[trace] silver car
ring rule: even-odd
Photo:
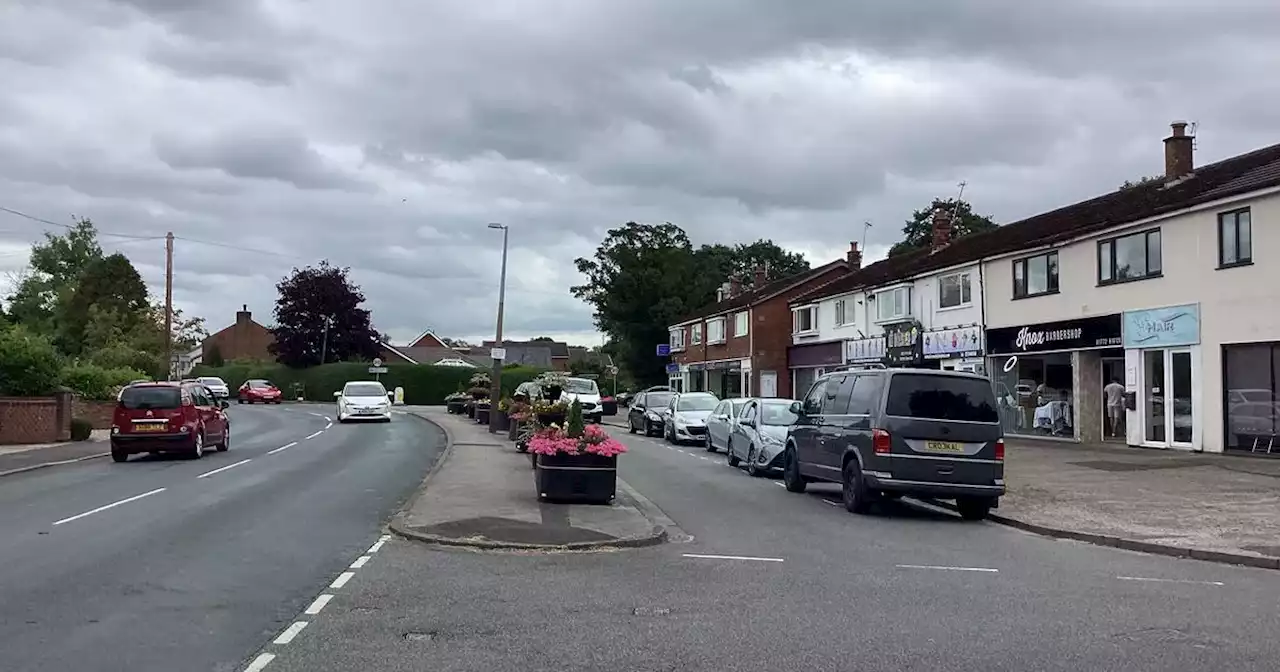
[[[690,392],[673,395],[663,416],[663,435],[669,443],[679,443],[685,441],[703,442],[706,431],[706,420],[719,403],[719,399],[714,394],[706,392]]]
[[[714,452],[723,447],[727,447],[731,433],[743,408],[749,400],[748,398],[734,398],[721,401],[706,420],[706,432],[704,446],[708,452]]]
[[[747,473],[752,476],[761,476],[768,472],[781,472],[788,429],[798,418],[790,409],[793,400],[774,398],[750,399],[743,408],[730,436],[727,449],[728,465],[736,467],[745,460]]]

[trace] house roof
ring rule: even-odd
[[[449,346],[440,338],[434,334],[433,330],[427,329],[422,332],[409,343],[409,347],[433,347],[448,348]]]
[[[1054,244],[1113,227],[1181,210],[1208,202],[1273,187],[1280,186],[1280,143],[1200,167],[1189,176],[1171,181],[1157,180],[1122,189],[1009,224],[987,232],[962,237],[936,252],[925,249],[891,257],[829,282],[793,299],[791,303],[808,303],[827,297],[901,281],[927,272],[974,262],[985,258]]]
[[[394,346],[384,342],[379,344],[392,354],[399,355],[405,362],[422,365],[432,365],[443,359],[450,358],[457,358],[471,363],[480,368],[491,366],[492,360],[486,357],[477,357],[472,355],[464,354],[450,348],[403,346]]]
[[[503,347],[508,349],[515,348],[544,348],[548,349],[552,358],[569,358],[569,347],[567,343],[556,341],[544,341],[538,340],[522,341],[504,340]],[[487,340],[483,342],[484,347],[489,348],[494,347],[495,341]]]
[[[822,266],[771,281],[758,288],[754,288],[738,295],[706,306],[680,319],[674,325],[752,306],[774,297],[796,286],[837,268],[847,268],[847,261],[837,260]]]
[[[569,357],[571,365],[587,362],[597,362],[601,365],[607,367],[613,365],[612,357],[607,353],[593,351],[586,347],[580,346],[568,346]]]

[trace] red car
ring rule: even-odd
[[[112,456],[115,462],[126,462],[131,454],[148,453],[181,453],[192,459],[201,458],[208,446],[220,452],[229,449],[230,423],[224,411],[229,403],[214,399],[203,385],[157,382],[129,385],[121,391],[113,417],[110,442]]]
[[[282,395],[280,390],[273,384],[266,380],[256,379],[246,381],[238,390],[238,400],[240,404],[257,402],[281,404]]]

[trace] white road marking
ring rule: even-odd
[[[329,594],[322,594],[303,612],[307,615],[318,615],[324,607],[333,599],[333,595]]]
[[[281,452],[289,448],[297,445],[297,442],[295,441],[273,450],[267,452],[267,454],[273,454]]]
[[[288,644],[309,624],[305,621],[297,621],[292,624],[272,642],[279,645]]]
[[[345,586],[348,581],[354,576],[354,572],[343,572],[331,583],[330,588],[339,589]]]
[[[350,565],[350,569],[360,569],[370,560],[370,556],[366,555],[362,555],[355,561]]]
[[[380,536],[380,541],[387,541],[391,539],[393,535],[387,534]]]
[[[275,655],[270,653],[263,653],[256,658],[248,667],[246,667],[244,672],[261,672],[268,664],[274,660]]]
[[[384,544],[385,540],[381,539],[376,542],[368,549],[367,553],[372,554],[378,552]]]
[[[1121,580],[1145,582],[1158,582],[1167,583],[1190,584],[1221,586],[1226,585],[1222,582],[1216,581],[1188,580],[1157,578],[1141,577],[1117,576],[1116,579]]]
[[[839,506],[843,503],[841,502],[831,500],[823,499],[822,501],[830,505],[835,506]]]
[[[215,469],[197,476],[198,479],[202,479],[247,463],[251,461],[251,459],[245,459],[238,462]]]
[[[322,416],[327,422],[332,423],[332,419],[328,416]]]
[[[320,435],[324,430],[320,430],[304,438],[306,439],[303,440],[309,440],[316,437]]]
[[[749,556],[714,555],[704,554],[682,554],[684,557],[702,559],[714,559],[727,560],[750,561],[773,562],[781,563],[785,560],[781,558],[755,557]]]
[[[774,484],[784,488],[786,487],[784,482],[778,481],[772,481]]]
[[[167,488],[159,488],[148,492],[111,503],[91,510],[71,517],[56,521],[52,525],[56,526],[82,518],[97,513],[162,492]]]
[[[322,413],[310,412],[308,413],[316,417],[325,417]]]
[[[326,430],[330,428],[332,425],[332,421],[329,421],[325,428]]]
[[[702,456],[698,456],[700,460],[709,461],[709,458]]]
[[[895,567],[905,569],[921,569],[930,570],[953,571],[993,573],[998,573],[999,570],[994,568],[968,567],[948,566],[919,565],[900,564]]]

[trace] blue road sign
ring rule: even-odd
[[[670,355],[670,344],[658,344],[656,347],[656,352],[657,356],[661,357],[665,357]]]

